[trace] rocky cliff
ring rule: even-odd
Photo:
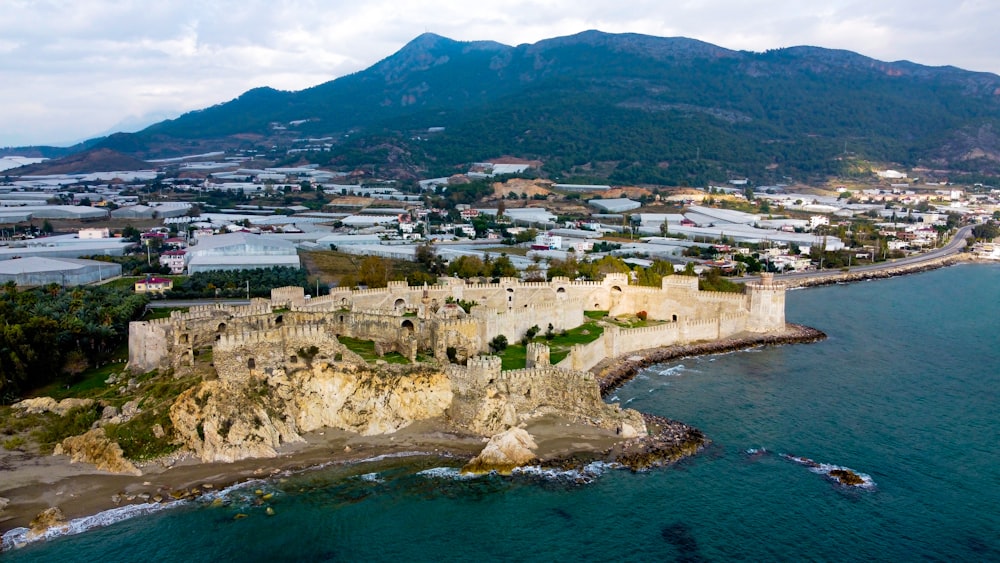
[[[241,377],[205,381],[183,393],[171,408],[170,415],[177,437],[204,461],[233,461],[247,458],[276,456],[279,445],[303,440],[299,434],[328,426],[368,436],[392,433],[420,420],[437,419],[450,430],[488,437],[541,415],[552,415],[619,431],[624,438],[646,435],[645,425],[639,413],[603,403],[593,376],[555,369],[522,371],[477,385],[465,369],[443,369],[429,365],[372,365],[340,360],[293,369],[277,368]]]

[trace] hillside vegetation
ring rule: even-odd
[[[395,54],[364,71],[297,92],[257,88],[232,101],[160,123],[136,134],[119,134],[104,140],[100,145],[144,158],[175,152],[182,139],[199,147],[252,148],[272,143],[290,147],[297,138],[328,135],[337,140],[331,150],[303,154],[313,162],[349,170],[364,167],[383,177],[421,177],[457,172],[469,163],[506,154],[544,161],[543,173],[553,178],[588,176],[613,182],[702,185],[735,177],[752,177],[761,181],[803,180],[858,173],[850,163],[859,159],[955,172],[996,174],[1000,169],[1000,77],[948,67],[932,68],[905,62],[886,63],[846,51],[799,47],[756,53],[733,51],[693,40],[591,32],[514,47],[484,42],[458,42],[428,33],[417,38]]]

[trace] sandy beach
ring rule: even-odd
[[[140,465],[142,476],[110,474],[83,463],[71,463],[66,456],[41,456],[5,451],[0,454],[0,495],[11,502],[0,515],[0,534],[17,527],[27,527],[32,519],[42,511],[54,506],[59,507],[67,520],[91,515],[126,504],[149,502],[158,495],[167,501],[195,489],[204,492],[219,489],[248,480],[264,478],[282,473],[300,471],[330,463],[353,463],[389,454],[417,453],[468,460],[478,453],[486,442],[485,438],[443,431],[445,424],[437,419],[415,423],[393,434],[367,437],[335,429],[325,429],[304,435],[306,442],[282,445],[278,457],[244,460],[232,463],[202,463],[190,454],[180,453]],[[542,416],[525,425],[538,445],[537,455],[544,461],[582,452],[605,451],[621,439],[613,431]]]

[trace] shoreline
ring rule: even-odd
[[[361,464],[386,455],[420,455],[469,460],[481,450],[487,439],[446,430],[447,425],[435,420],[418,422],[389,435],[367,437],[331,428],[305,434],[306,443],[282,445],[277,457],[248,459],[230,463],[203,463],[188,453],[142,463],[143,476],[106,473],[84,464],[70,463],[65,456],[21,456],[27,463],[13,471],[27,474],[14,479],[15,485],[0,491],[11,503],[0,514],[0,535],[18,527],[28,527],[32,519],[48,508],[58,505],[68,521],[131,505],[142,505],[161,497],[163,502],[193,498],[253,480],[270,478],[280,474],[299,473],[332,465]],[[587,435],[587,428],[564,429],[569,423],[548,421],[530,425],[529,432],[543,436],[539,443],[539,461],[544,467],[579,468],[581,460],[613,460],[632,471],[665,465],[696,453],[712,442],[698,429],[679,422],[642,412],[651,433],[647,438],[622,441],[613,436]],[[714,341],[638,351],[622,357],[606,359],[592,369],[604,398],[636,376],[646,366],[682,358],[725,353],[767,346],[814,342],[826,339],[826,333],[810,327],[788,323],[782,334],[744,334]],[[791,289],[887,278],[931,270],[959,263],[977,261],[953,255],[913,265],[860,272],[847,272],[796,281],[781,280]],[[0,475],[8,477],[8,468],[0,464]]]
[[[49,507],[59,507],[67,521],[134,504],[141,504],[195,498],[205,493],[224,489],[250,480],[267,478],[284,473],[297,473],[334,464],[349,465],[388,455],[411,454],[467,459],[478,453],[484,443],[480,437],[447,432],[431,421],[421,421],[390,435],[367,437],[331,428],[308,433],[304,443],[282,445],[277,457],[245,459],[231,463],[203,463],[188,453],[176,454],[141,464],[143,474],[138,476],[109,473],[81,463],[71,463],[67,456],[32,456],[24,467],[0,473],[6,486],[10,476],[15,484],[0,491],[0,495],[11,502],[0,514],[0,535],[18,527],[30,527],[31,520]]]
[[[776,276],[776,281],[783,283],[790,289],[804,288],[880,279],[885,279],[939,269],[961,263],[980,263],[974,258],[956,254],[907,265],[886,267],[872,270],[832,272],[826,275],[809,277],[798,279],[783,279]]]
[[[275,478],[336,466],[360,465],[389,457],[424,456],[456,461],[448,464],[460,467],[480,453],[489,438],[452,431],[443,420],[432,419],[417,422],[388,435],[365,436],[330,428],[305,434],[306,443],[283,445],[277,457],[246,459],[231,463],[203,463],[189,453],[174,454],[140,465],[143,474],[138,476],[105,472],[83,463],[71,463],[66,456],[23,456],[22,467],[0,471],[6,478],[4,484],[15,483],[0,492],[10,503],[0,514],[0,536],[16,528],[30,528],[33,518],[53,507],[58,507],[64,519],[50,526],[54,530],[68,522],[131,506],[154,509],[179,500],[191,500],[254,480]],[[543,469],[580,470],[587,464],[596,461],[610,463],[635,471],[665,465],[699,451],[708,441],[700,431],[683,423],[643,413],[650,431],[649,437],[624,440],[614,431],[547,415],[530,420],[524,425],[538,445],[536,461],[530,463]],[[32,542],[46,538],[45,532],[33,532]]]
[[[129,506],[147,506],[194,498],[254,480],[304,472],[332,465],[361,464],[383,456],[402,455],[422,455],[467,461],[478,454],[488,439],[455,431],[444,421],[433,419],[418,422],[389,435],[363,436],[346,431],[329,428],[304,435],[305,443],[283,445],[275,458],[253,458],[230,463],[203,463],[189,453],[177,453],[141,464],[142,476],[109,473],[82,463],[71,463],[66,456],[19,455],[0,464],[5,487],[0,494],[11,502],[0,514],[0,535],[16,528],[27,528],[35,517],[51,507],[59,507],[66,522]],[[643,438],[623,440],[612,431],[544,416],[530,421],[526,428],[538,444],[538,464],[545,468],[578,469],[593,461],[606,461],[634,471],[663,466],[697,453],[711,442],[701,431],[686,424],[643,412],[650,434]],[[675,358],[720,353],[762,346],[815,341],[826,337],[821,331],[797,325],[787,325],[786,332],[776,335],[744,335],[711,342],[642,351],[617,359],[606,360],[593,369],[603,394],[631,379],[643,367]]]

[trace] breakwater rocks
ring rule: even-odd
[[[878,269],[868,270],[851,270],[835,273],[820,273],[816,276],[798,279],[778,279],[789,288],[795,288],[812,287],[877,279],[884,279],[941,268],[969,260],[968,256],[958,255],[951,255],[943,257],[906,265],[892,266],[886,266]]]
[[[606,396],[613,390],[632,379],[640,370],[648,366],[680,358],[729,352],[763,346],[770,346],[797,343],[815,342],[826,338],[826,334],[814,328],[793,324],[786,324],[785,330],[779,333],[761,334],[746,334],[718,340],[692,344],[672,346],[637,352],[626,357],[605,360],[592,369],[599,384],[602,396]]]
[[[681,459],[695,454],[711,442],[700,430],[683,423],[654,415],[642,413],[648,435],[621,441],[603,451],[586,452],[582,451],[562,457],[546,460],[541,463],[542,468],[563,471],[578,471],[595,462],[626,468],[637,471],[668,465]]]
[[[631,439],[615,445],[609,452],[612,461],[636,471],[667,465],[688,456],[692,456],[711,442],[700,430],[680,422],[653,415],[642,413],[649,432],[647,436]]]

